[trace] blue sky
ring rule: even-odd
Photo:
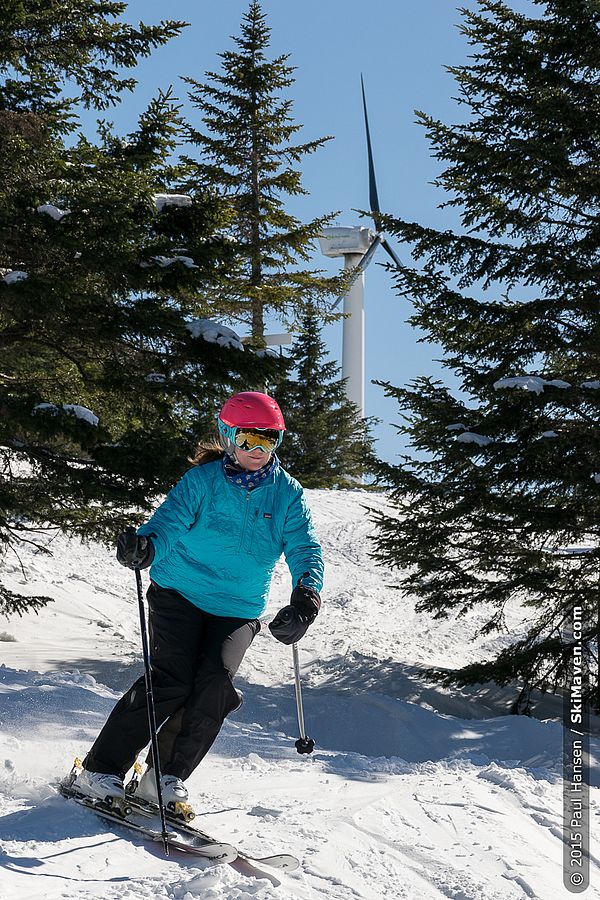
[[[430,184],[441,165],[431,157],[423,129],[415,124],[414,109],[420,109],[449,122],[461,119],[452,97],[458,92],[444,66],[465,63],[470,49],[457,27],[462,19],[454,3],[443,0],[382,0],[369,4],[351,0],[261,0],[272,31],[271,55],[289,53],[297,81],[288,94],[294,99],[294,118],[305,126],[298,139],[307,140],[329,134],[336,138],[304,162],[304,186],[311,194],[289,205],[289,210],[303,220],[339,209],[338,224],[362,224],[353,209],[368,208],[368,173],[359,76],[364,74],[381,208],[393,215],[440,227],[452,227],[457,213],[437,209],[445,197]],[[137,116],[151,96],[172,84],[178,96],[186,96],[178,76],[188,75],[201,80],[205,71],[219,69],[218,53],[232,46],[231,35],[238,34],[241,18],[248,8],[248,0],[221,0],[217,3],[194,0],[133,0],[125,18],[149,23],[169,17],[191,23],[184,33],[139,66],[134,75],[140,80],[137,90],[109,115],[119,133],[134,129]],[[378,379],[402,385],[419,375],[442,376],[439,349],[417,341],[421,336],[405,323],[411,308],[394,294],[389,274],[378,264],[388,258],[380,252],[366,273],[366,413],[382,420],[376,431],[378,454],[392,462],[403,449],[392,423],[400,421],[398,406],[369,381]],[[333,358],[341,362],[341,323],[326,327],[324,335]],[[333,271],[338,260],[327,260],[316,251],[314,264]],[[394,244],[399,256],[407,258],[406,248]]]

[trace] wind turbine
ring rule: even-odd
[[[376,182],[364,84],[361,74],[361,84],[368,158],[370,211],[374,222],[375,230],[362,226],[325,227],[319,239],[322,253],[329,257],[344,257],[344,270],[354,269],[354,275],[346,294],[333,304],[332,309],[336,308],[343,298],[343,310],[345,317],[343,323],[342,376],[345,381],[347,399],[357,406],[361,417],[365,415],[365,349],[364,272],[380,244],[390,257],[397,268],[401,268],[401,262],[382,231],[381,213]]]

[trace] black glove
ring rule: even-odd
[[[304,585],[299,582],[292,592],[290,604],[281,609],[269,625],[269,629],[276,639],[287,645],[297,642],[304,636],[309,626],[314,620],[320,608],[321,602],[318,592],[312,588]]]
[[[321,606],[321,599],[319,594],[314,588],[304,585],[299,581],[292,591],[290,602],[292,606],[302,611],[307,617],[310,624],[316,618]],[[308,577],[308,572],[307,574],[302,577]]]
[[[287,645],[297,642],[303,637],[309,627],[310,621],[306,615],[296,607],[289,605],[281,609],[269,625],[269,628],[274,637],[281,642]]]
[[[129,527],[118,536],[116,554],[118,562],[124,566],[134,569],[144,569],[151,565],[154,558],[155,552],[153,544],[150,537],[138,535],[134,529]]]

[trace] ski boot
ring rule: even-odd
[[[191,822],[195,817],[195,812],[188,800],[188,793],[182,781],[174,775],[162,775],[161,780],[161,789],[163,803],[167,812],[172,820],[177,820],[183,823]],[[143,805],[158,806],[158,796],[156,786],[155,771],[153,767],[147,768],[142,776],[142,765],[136,762],[134,766],[134,774],[126,786],[125,791],[127,797]]]

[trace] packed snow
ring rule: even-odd
[[[229,900],[382,900],[514,900],[570,897],[562,886],[561,702],[552,697],[541,698],[534,719],[507,715],[516,691],[487,685],[461,690],[442,688],[424,680],[426,666],[457,666],[497,652],[523,628],[523,612],[516,606],[506,609],[506,633],[471,640],[486,618],[482,609],[456,620],[437,621],[416,612],[413,600],[398,591],[399,575],[376,566],[368,554],[374,526],[365,508],[386,509],[386,495],[359,491],[307,491],[324,549],[326,572],[322,612],[299,645],[307,732],[317,743],[312,756],[298,756],[291,650],[274,640],[265,626],[248,652],[237,679],[245,702],[227,721],[211,753],[187,781],[201,828],[255,855],[283,851],[297,855],[302,865],[296,873],[222,865],[174,853],[166,860],[160,844],[147,843],[59,796],[52,786],[86,752],[116,699],[142,671],[135,580],[114,559],[113,551],[51,533],[44,541],[49,554],[27,547],[3,559],[2,580],[13,591],[51,596],[54,601],[39,613],[2,621],[0,639],[0,897],[23,900],[136,900],[142,898]],[[284,561],[277,565],[265,622],[289,599],[291,583]],[[592,737],[591,814],[598,822],[600,741]],[[600,896],[600,850],[596,829],[592,831],[590,898]]]

